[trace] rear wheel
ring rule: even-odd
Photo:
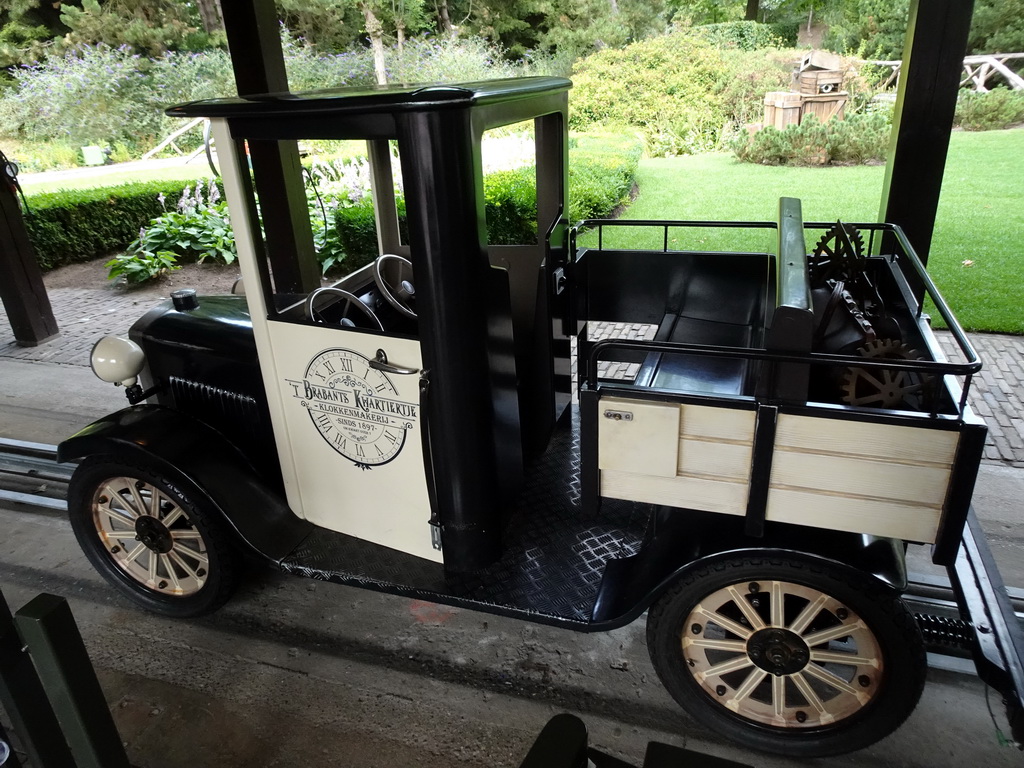
[[[177,481],[145,461],[102,456],[85,459],[76,470],[69,487],[68,504],[71,523],[79,543],[91,563],[121,593],[151,611],[177,617],[201,615],[215,610],[229,598],[237,583],[238,560],[206,499],[187,495]]]
[[[697,720],[734,740],[756,749],[806,757],[829,756],[862,748],[893,732],[913,710],[923,689],[927,660],[920,631],[912,615],[893,591],[869,577],[848,567],[791,557],[769,558],[746,557],[719,561],[689,573],[653,605],[648,616],[648,647],[658,675],[675,700]]]

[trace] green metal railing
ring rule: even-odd
[[[67,601],[54,595],[42,594],[32,600],[13,615],[0,591],[0,702],[10,717],[12,728],[32,768],[129,768],[129,763],[103,693]],[[4,768],[21,768],[21,756],[12,749]],[[9,743],[1,727],[0,738]]]

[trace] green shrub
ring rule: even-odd
[[[829,161],[834,164],[860,164],[884,160],[888,151],[891,135],[891,115],[886,111],[872,111],[853,114],[844,120],[832,120],[826,123],[827,133],[827,150]]]
[[[165,211],[158,197],[174,200],[180,196],[188,183],[179,181],[154,181],[129,183],[107,188],[31,194],[27,196],[29,210],[25,217],[26,226],[40,264],[44,271],[68,264],[89,261],[123,249],[139,236],[139,230]]]
[[[954,120],[955,124],[968,131],[980,131],[1006,128],[1024,121],[1024,92],[1011,90],[1004,87],[998,87],[986,93],[970,91],[962,91],[959,96]]]
[[[642,149],[639,139],[617,136],[585,135],[573,137],[568,185],[570,202],[568,217],[573,222],[583,219],[608,217],[630,197]],[[490,173],[484,179],[485,214],[490,244],[515,244],[537,242],[536,174],[533,165],[517,169]],[[325,270],[336,263],[347,273],[371,262],[378,253],[375,219],[371,198],[366,196],[354,203],[338,205],[333,216],[335,242],[324,247],[322,238],[317,244]],[[397,206],[403,239],[407,241],[405,200],[399,196]]]
[[[136,254],[155,255],[170,254],[178,260],[202,263],[208,259],[229,265],[238,257],[226,202],[222,201],[219,189],[212,180],[205,185],[197,182],[194,189],[190,186],[184,188],[175,210],[168,211],[153,219],[140,231],[139,238],[128,245],[126,251],[129,256]],[[159,201],[165,205],[166,198]]]
[[[13,161],[17,163],[21,172],[37,172],[72,168],[80,165],[80,149],[63,142],[12,142],[13,146],[5,146],[7,156]]]
[[[763,25],[768,27],[773,35],[781,41],[781,47],[788,48],[796,48],[798,41],[800,22],[774,22]]]
[[[6,135],[23,135],[38,139],[64,141],[74,146],[101,145],[117,140],[133,145],[156,135],[160,130],[161,115],[153,106],[146,77],[140,68],[146,61],[124,49],[96,46],[69,51],[66,55],[50,57],[42,63],[11,70],[18,86],[0,102],[0,129]]]
[[[628,201],[634,186],[637,169],[642,152],[642,145],[637,137],[607,136],[584,136],[578,137],[577,150],[570,152],[569,193],[569,220],[575,222],[589,218],[603,218],[613,216],[617,208]]]
[[[765,94],[772,91],[789,90],[792,76],[793,52],[733,50],[723,52],[721,76],[713,87],[713,94],[720,100],[725,117],[734,127],[762,121]]]
[[[372,196],[367,196],[352,205],[338,207],[335,212],[334,227],[338,242],[338,246],[344,257],[339,260],[345,273],[351,272],[372,262],[378,254],[378,241]],[[398,206],[400,221],[405,221],[404,199]]]
[[[785,39],[777,34],[771,26],[753,21],[732,21],[723,23],[703,25],[695,28],[696,32],[717,47],[750,51],[766,48],[782,48],[785,44]]]
[[[723,69],[722,52],[701,37],[683,30],[640,42],[619,50],[605,49],[577,63],[574,77],[575,87],[571,93],[570,127],[583,131],[596,124],[623,124],[641,128],[649,138],[670,134],[672,138],[652,147],[652,153],[697,151],[715,146],[726,118],[721,98],[713,92]]]
[[[493,244],[523,244],[537,242],[537,205],[536,170],[534,165],[511,170],[493,172],[484,177],[485,216],[487,225],[489,242]]]
[[[160,277],[169,272],[179,269],[174,254],[168,251],[155,252],[143,250],[137,250],[120,254],[105,264],[109,271],[108,276],[111,280],[120,278],[130,285],[138,285]]]
[[[734,137],[729,146],[740,161],[769,165],[823,165],[833,163],[865,163],[884,159],[888,148],[890,129],[886,115],[882,111],[853,114],[845,120],[829,120],[823,124],[810,114],[798,125],[789,125],[784,131],[768,126],[750,136],[745,132]]]

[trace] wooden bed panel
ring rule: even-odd
[[[887,500],[837,496],[787,489],[772,489],[769,495],[766,520],[860,533],[864,533],[914,541],[930,543],[934,541],[940,515],[940,509],[906,505]]]
[[[725,514],[742,515],[746,512],[748,486],[746,482],[731,482],[702,477],[686,476],[668,478],[607,470],[601,470],[601,495],[606,497],[673,506],[682,506]]]
[[[727,514],[743,515],[746,509],[755,416],[754,412],[704,406],[606,398],[600,403],[598,449],[602,496],[651,503],[682,506]],[[607,419],[604,415],[608,410],[627,412],[633,417],[630,421]]]
[[[948,488],[959,437],[959,432],[783,414],[778,420],[766,519],[770,520],[926,542],[934,542]]]
[[[904,463],[951,465],[954,458],[959,436],[957,431],[931,429],[783,414],[779,416],[776,434],[776,447],[816,453],[873,458]]]

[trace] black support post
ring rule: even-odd
[[[0,297],[5,308],[18,344],[24,346],[36,346],[58,335],[58,329],[42,278],[42,274],[27,232],[14,186],[5,178],[0,178]]]
[[[29,651],[79,768],[130,768],[122,743],[79,631],[66,600],[53,595],[41,594],[15,613],[16,626]],[[51,768],[50,763],[42,762],[46,768]]]
[[[441,523],[445,568],[453,572],[469,572],[491,564],[500,554],[500,479],[494,444],[495,415],[490,388],[480,384],[491,380],[487,340],[490,305],[486,289],[491,273],[484,238],[485,227],[482,201],[476,198],[474,150],[468,109],[412,112],[402,115],[398,125],[413,269],[416,276],[418,319],[424,366],[429,371],[432,420],[430,430],[438,512]],[[472,210],[478,215],[470,220],[466,214]]]
[[[306,293],[320,286],[320,270],[315,254],[304,189],[298,148],[295,141],[249,141],[249,153],[275,285],[278,293]],[[222,4],[224,23],[239,96],[288,91],[287,75],[279,35],[279,24],[274,0],[232,0]]]
[[[0,702],[10,717],[12,725],[28,755],[31,765],[46,768],[76,768],[68,745],[59,737],[60,727],[27,652],[23,651],[23,644],[5,599],[0,591]]]
[[[880,216],[883,221],[900,225],[923,262],[927,262],[935,221],[973,9],[973,0],[912,0],[895,113],[892,142],[883,191]],[[923,287],[914,286],[919,299],[923,294]]]

